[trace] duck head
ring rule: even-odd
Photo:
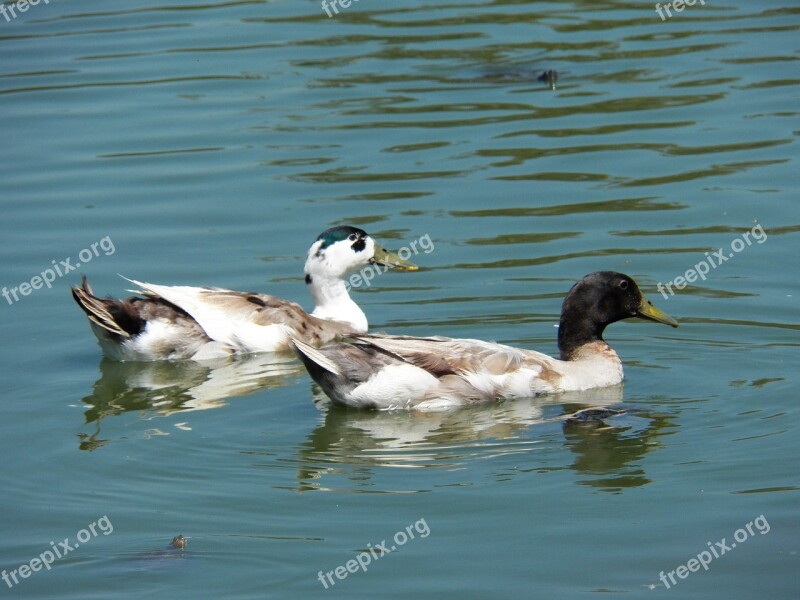
[[[641,291],[636,283],[631,277],[621,273],[610,271],[601,271],[587,275],[573,286],[563,302],[558,334],[558,341],[562,359],[569,360],[576,350],[586,343],[601,340],[604,329],[610,324],[625,319],[636,317],[654,321],[675,327],[679,326],[677,321],[656,307],[652,303]]]
[[[413,263],[383,248],[364,230],[350,226],[335,226],[321,233],[309,250],[306,263],[306,274],[312,277],[316,276],[342,278],[350,271],[372,264],[403,270],[413,271],[419,269]]]
[[[350,297],[344,279],[348,272],[370,265],[379,265],[385,267],[411,271],[418,270],[417,266],[400,256],[385,249],[363,230],[352,226],[336,226],[321,233],[309,249],[305,267],[305,281],[315,302],[315,308],[312,315],[321,318],[337,320],[351,324],[356,330],[364,332],[368,330],[368,322],[365,314]]]

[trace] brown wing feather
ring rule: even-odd
[[[315,317],[306,312],[299,304],[265,294],[209,289],[207,294],[203,294],[203,301],[233,314],[242,314],[254,324],[265,326],[278,324],[288,326],[295,332],[293,336],[307,343],[317,346],[332,341],[338,337],[358,332],[349,324]]]
[[[498,375],[511,372],[521,368],[540,369],[543,374],[553,370],[555,359],[544,354],[476,340],[429,337],[395,336],[383,334],[360,334],[351,337],[365,343],[373,345],[431,373],[437,377],[453,374],[457,375],[468,372],[481,372]]]

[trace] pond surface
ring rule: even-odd
[[[18,576],[0,584],[0,595],[27,598],[409,598],[586,598],[592,591],[637,598],[669,589],[675,598],[798,598],[800,565],[798,353],[798,118],[800,9],[791,1],[706,0],[661,19],[651,2],[359,0],[329,17],[318,1],[288,0],[213,3],[49,0],[0,17],[0,108],[2,115],[0,285],[15,288],[69,258],[75,269],[42,288],[1,299],[3,399],[0,426],[0,568]],[[341,223],[359,225],[394,250],[429,235],[431,250],[412,257],[422,268],[416,273],[388,273],[352,292],[377,331],[487,339],[553,353],[561,300],[574,281],[594,270],[618,270],[634,276],[654,302],[681,322],[679,330],[644,322],[616,323],[605,335],[626,364],[625,388],[431,414],[392,414],[332,409],[315,391],[298,361],[257,358],[226,364],[116,364],[105,361],[68,289],[87,274],[97,293],[121,296],[129,285],[118,274],[162,284],[209,285],[266,292],[311,306],[301,277],[305,252],[320,230]],[[702,262],[709,273],[683,287],[675,280]],[[598,404],[615,411],[578,420],[567,415]],[[165,548],[178,533],[192,538],[183,551]],[[49,569],[32,560],[62,548]],[[546,70],[558,71],[554,86],[538,78]],[[346,571],[356,556],[369,565]]]

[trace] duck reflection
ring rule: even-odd
[[[375,491],[372,479],[381,468],[442,468],[458,471],[470,460],[494,458],[516,454],[530,455],[549,448],[566,447],[575,455],[571,465],[540,464],[527,468],[515,468],[514,473],[569,468],[581,476],[580,483],[608,491],[643,485],[649,482],[640,465],[640,459],[656,445],[651,442],[670,424],[667,416],[646,414],[622,407],[623,387],[618,385],[587,392],[469,407],[440,412],[397,411],[393,412],[354,410],[333,406],[315,386],[315,402],[323,413],[322,422],[299,448],[297,491]],[[554,456],[548,452],[543,459],[546,463]],[[499,477],[514,476],[506,470]],[[407,493],[421,490],[392,490]]]
[[[86,424],[95,423],[97,427],[93,434],[79,434],[81,450],[94,450],[108,441],[100,438],[100,422],[105,418],[131,411],[140,411],[145,417],[166,416],[179,412],[214,409],[226,406],[228,397],[244,396],[260,390],[284,386],[306,373],[301,365],[292,355],[262,354],[248,357],[199,362],[195,361],[121,362],[104,359],[99,366],[101,375],[94,385],[92,393],[82,399],[88,407],[84,414]]]
[[[625,488],[642,486],[650,482],[642,466],[642,460],[646,453],[659,446],[654,439],[666,434],[672,423],[668,416],[642,411],[627,410],[609,417],[601,414],[593,415],[589,412],[588,417],[583,414],[565,420],[563,426],[565,445],[576,456],[571,468],[583,477],[577,483],[612,492],[618,492]]]

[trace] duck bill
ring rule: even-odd
[[[370,262],[379,265],[402,270],[413,271],[418,270],[418,266],[394,253],[376,245],[375,248],[374,255]]]
[[[677,328],[679,325],[677,321],[661,310],[653,305],[651,301],[643,295],[640,305],[637,310],[637,316],[646,319],[651,320]]]

